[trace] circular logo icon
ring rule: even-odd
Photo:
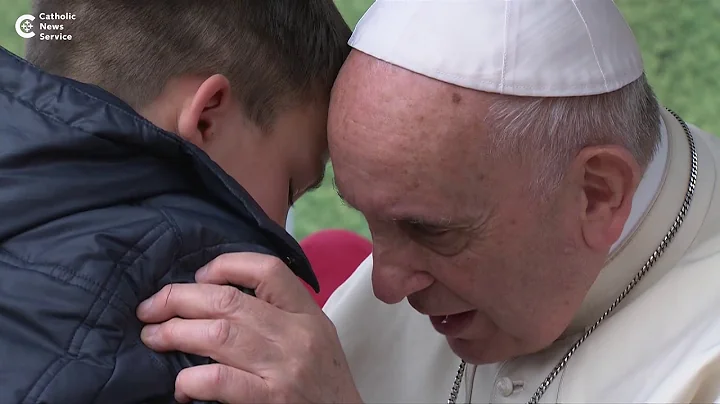
[[[15,29],[18,35],[23,38],[27,39],[31,38],[35,36],[35,34],[33,31],[35,16],[28,14],[18,17],[15,24]]]

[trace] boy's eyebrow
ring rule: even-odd
[[[307,189],[310,190],[314,190],[319,188],[322,184],[325,178],[325,170],[323,170],[321,174],[316,181],[311,184]]]

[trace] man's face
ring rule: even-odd
[[[543,349],[564,331],[603,264],[604,256],[586,250],[578,224],[583,206],[574,193],[560,190],[547,202],[541,202],[529,190],[533,169],[506,158],[495,158],[483,121],[488,105],[482,93],[452,86],[385,64],[355,51],[344,67],[334,89],[329,118],[329,143],[338,191],[347,202],[366,216],[374,241],[373,289],[376,296],[385,303],[396,303],[406,299],[418,312],[425,314],[459,356],[473,363],[494,362]]]

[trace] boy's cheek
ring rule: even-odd
[[[266,156],[259,153],[254,156],[245,158],[238,153],[237,157],[223,163],[216,161],[252,198],[272,220],[284,227],[289,207],[288,198],[289,177],[278,156]]]

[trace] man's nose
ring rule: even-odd
[[[375,296],[380,300],[388,304],[394,304],[400,302],[409,295],[429,287],[433,283],[434,279],[431,275],[426,272],[418,271],[410,269],[410,266],[403,266],[395,264],[383,263],[382,260],[374,259],[372,275],[372,283]]]

